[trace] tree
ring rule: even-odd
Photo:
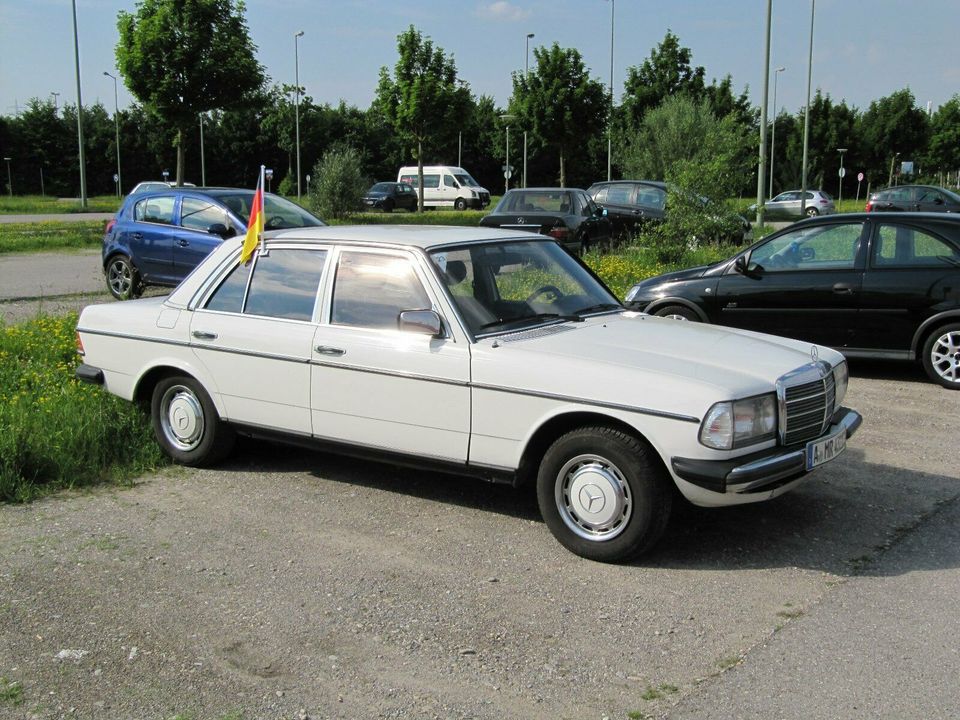
[[[350,147],[341,145],[326,152],[314,168],[315,183],[311,193],[312,207],[324,218],[341,218],[351,212],[358,211],[362,206],[362,196],[368,186],[361,172],[359,152]]]
[[[264,83],[264,70],[255,57],[255,47],[251,41],[244,17],[245,5],[241,0],[141,0],[135,14],[122,11],[118,14],[119,41],[116,48],[117,65],[127,87],[148,111],[164,119],[176,132],[177,162],[176,181],[182,185],[184,169],[184,134],[196,126],[199,113],[242,107]]]
[[[519,72],[513,73],[513,94],[510,104],[510,112],[520,120],[520,129],[527,129],[533,136],[536,145],[555,150],[559,159],[559,180],[561,188],[566,186],[566,158],[577,150],[586,148],[588,138],[602,134],[608,118],[609,96],[602,82],[591,78],[579,52],[574,49],[563,49],[555,42],[551,48],[535,48],[536,67],[529,74]]]
[[[440,47],[435,48],[431,39],[425,38],[412,26],[398,36],[398,58],[392,78],[386,67],[382,67],[373,109],[381,114],[400,137],[411,144],[418,164],[419,192],[418,210],[423,211],[423,173],[424,155],[455,136],[456,128],[462,127],[468,112],[470,97],[469,88],[457,79],[457,70],[452,56],[448,57]]]
[[[960,170],[960,93],[941,105],[931,119],[927,161],[932,170],[949,171]]]
[[[918,160],[927,143],[928,121],[926,113],[917,106],[912,92],[907,88],[895,92],[888,96],[872,102],[860,119],[858,134],[867,150],[865,156],[870,174],[876,179],[886,180],[889,176],[887,168],[892,172],[894,161],[898,155],[904,160]]]
[[[626,124],[637,127],[649,111],[658,106],[668,97],[678,94],[685,94],[698,99],[704,92],[704,81],[705,69],[701,66],[691,67],[692,52],[689,48],[681,47],[677,36],[668,30],[664,39],[652,52],[640,67],[632,66],[627,68],[627,78],[624,84],[622,110]]]

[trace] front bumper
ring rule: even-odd
[[[806,467],[806,443],[789,447],[774,447],[753,454],[722,461],[674,457],[670,460],[673,472],[682,479],[694,485],[714,492],[745,494],[772,490],[809,472]],[[862,423],[862,416],[851,408],[841,408],[836,414],[830,427],[817,440],[827,437],[845,427],[847,439],[854,435]]]

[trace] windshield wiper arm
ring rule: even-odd
[[[599,312],[606,310],[613,310],[615,309],[620,310],[624,309],[622,305],[613,303],[600,303],[595,305],[587,306],[576,311],[577,316],[581,316],[588,313]]]

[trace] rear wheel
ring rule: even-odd
[[[806,207],[805,214],[809,217],[815,217],[819,215],[819,211],[814,207]]]
[[[637,438],[615,428],[601,425],[576,429],[562,436],[549,448],[540,466],[537,481],[538,505],[547,526],[560,543],[579,556],[603,562],[614,562],[640,554],[653,546],[665,529],[672,505],[669,479],[650,446]]]
[[[234,432],[221,421],[212,400],[200,384],[194,378],[186,376],[173,376],[162,379],[154,388],[151,405],[151,419],[155,435],[163,450],[176,462],[191,466],[211,465],[226,457],[232,450],[235,438]]]
[[[960,390],[960,324],[951,324],[935,329],[924,344],[923,355],[923,363],[925,371],[931,380],[948,389]]]
[[[123,255],[115,255],[109,260],[105,270],[107,286],[111,294],[118,300],[125,300],[139,297],[143,290],[143,284],[138,270],[129,258]]]
[[[697,313],[687,307],[680,305],[668,305],[657,310],[654,315],[667,318],[686,321],[699,322],[700,318]]]

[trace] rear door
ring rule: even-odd
[[[134,221],[127,230],[127,239],[133,260],[145,279],[153,281],[170,282],[175,276],[173,265],[173,248],[177,230],[175,220],[176,197],[173,193],[146,197],[136,203],[133,209]]]
[[[718,283],[715,313],[718,323],[838,347],[848,346],[857,331],[857,313],[863,275],[864,221],[804,226],[775,236],[752,250],[747,274],[736,272],[733,262]]]

